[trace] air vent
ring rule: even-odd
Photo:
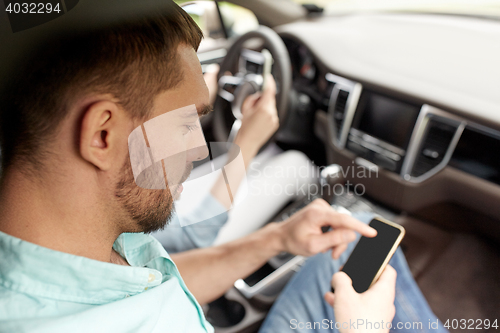
[[[333,85],[328,105],[329,121],[329,126],[331,131],[332,143],[339,148],[344,148],[346,143],[349,131],[358,102],[361,94],[362,88],[361,84],[327,72],[325,78],[328,83]]]
[[[418,177],[430,171],[439,165],[443,160],[448,150],[457,130],[457,126],[454,126],[435,119],[430,119],[428,125],[427,130],[425,134],[418,154],[415,161],[411,174],[412,177]]]
[[[334,106],[333,115],[334,124],[335,126],[337,139],[340,139],[340,136],[343,123],[345,117],[347,101],[349,96],[349,92],[344,90],[339,90],[336,101]]]

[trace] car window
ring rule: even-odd
[[[308,4],[312,3],[324,9],[328,14],[338,14],[358,12],[385,12],[390,11],[419,13],[433,13],[454,14],[474,16],[484,16],[496,18],[500,18],[500,2],[497,0],[401,0],[397,1],[391,0],[379,0],[375,1],[371,0],[292,0],[300,4]]]
[[[253,12],[243,7],[226,2],[219,2],[219,5],[224,22],[227,30],[230,37],[236,35],[241,35],[249,31],[254,30],[258,27],[259,24],[257,19]]]
[[[226,39],[226,32],[228,37],[239,36],[258,27],[258,21],[253,12],[243,7],[226,2],[218,2],[219,10],[215,1],[189,1],[177,0],[176,3],[180,5],[194,20],[202,30],[205,38],[200,46],[201,49],[212,49],[219,45],[221,41]],[[222,17],[223,24],[220,22]]]

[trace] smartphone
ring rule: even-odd
[[[397,224],[379,217],[375,217],[368,225],[377,230],[377,236],[370,238],[362,236],[342,269],[352,280],[353,288],[359,293],[365,292],[372,285],[376,282],[398,247],[405,234],[405,229],[401,226]]]

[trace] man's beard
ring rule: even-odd
[[[115,195],[122,207],[128,215],[135,225],[125,227],[126,232],[138,232],[151,233],[165,228],[171,220],[174,209],[172,193],[169,188],[160,190],[144,189],[136,185],[129,159],[127,158],[120,172],[120,177],[116,184]],[[188,177],[192,167],[186,169],[182,182]],[[123,227],[123,221],[119,222]]]

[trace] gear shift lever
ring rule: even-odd
[[[332,164],[327,166],[322,170],[321,170],[319,179],[322,190],[322,196],[324,200],[331,204],[334,196],[333,189],[333,185],[340,183],[343,179],[340,165],[336,164]]]
[[[320,173],[320,186],[322,187],[323,195],[322,194],[323,199],[329,203],[337,212],[349,215],[352,213],[344,207],[336,204],[333,204],[333,200],[335,196],[335,186],[343,183],[344,179],[341,166],[337,164],[331,164],[323,169]]]

